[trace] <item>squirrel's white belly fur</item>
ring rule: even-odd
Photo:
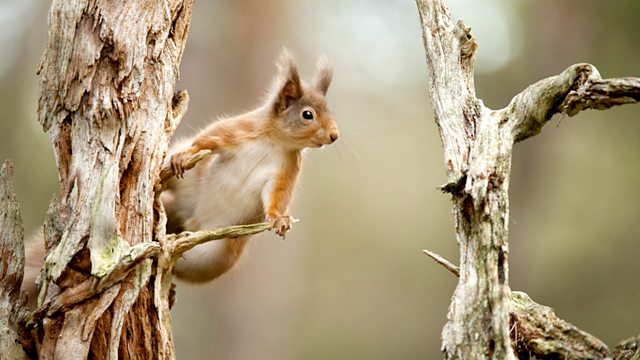
[[[264,221],[263,206],[263,195],[268,193],[284,161],[283,150],[277,149],[275,145],[265,140],[256,139],[246,142],[231,150],[215,154],[213,159],[202,164],[206,168],[195,168],[185,174],[185,178],[181,180],[172,180],[184,182],[176,190],[173,206],[177,216],[184,219],[185,229],[189,231],[211,229],[225,226],[254,223]],[[213,241],[200,245],[186,253],[176,264],[176,276],[195,282],[207,281],[231,265],[226,263],[214,264],[222,259],[236,260],[234,254],[219,255],[224,252],[241,251],[248,237],[218,241]],[[197,176],[202,171],[206,172],[206,176]]]
[[[171,168],[175,176],[165,182],[166,188],[160,195],[167,215],[166,229],[168,233],[216,228],[223,226],[268,221],[276,235],[284,236],[291,227],[292,218],[288,214],[288,208],[300,170],[303,149],[320,147],[335,142],[340,134],[326,100],[326,94],[332,78],[332,70],[326,59],[319,59],[314,81],[308,84],[301,81],[295,59],[287,50],[283,50],[278,62],[278,73],[263,103],[251,111],[232,117],[223,118],[209,124],[196,134],[172,147],[171,153],[166,157],[165,168]],[[210,281],[227,272],[238,260],[249,238],[245,237],[208,242],[191,249],[177,262],[174,274],[179,278],[194,282]],[[43,263],[45,251],[43,238],[28,244],[26,253],[30,255],[26,263],[23,291],[32,294],[38,294],[34,279]],[[185,172],[186,161],[203,149],[213,152],[209,158],[203,160],[194,168]]]
[[[263,206],[262,201],[264,192],[270,187],[282,165],[283,160],[278,151],[273,151],[272,146],[264,141],[255,140],[242,145],[236,151],[220,154],[207,166],[207,170],[206,181],[198,184],[198,197],[194,215],[200,229],[206,229],[224,226],[242,224],[249,222],[264,221]]]

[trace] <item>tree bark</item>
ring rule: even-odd
[[[22,332],[27,315],[24,298],[20,298],[20,285],[22,281],[25,261],[24,250],[22,221],[20,216],[18,203],[16,199],[11,181],[13,164],[7,160],[0,170],[0,354],[2,358],[13,359],[29,359],[28,355],[21,345],[23,337]]]
[[[460,249],[459,281],[453,296],[442,335],[442,349],[447,359],[516,359],[516,354],[523,356],[574,358],[602,358],[610,355],[610,351],[601,341],[553,316],[549,309],[534,303],[524,294],[511,292],[508,285],[508,229],[509,209],[508,192],[513,144],[537,134],[555,113],[561,113],[572,116],[585,109],[607,109],[613,106],[640,101],[640,78],[601,79],[594,66],[587,64],[573,65],[560,74],[533,84],[516,96],[506,108],[498,110],[489,109],[476,97],[473,79],[477,44],[469,28],[460,21],[453,25],[445,0],[416,0],[422,25],[429,77],[430,98],[443,145],[448,181],[441,189],[452,196],[456,228],[456,236]],[[429,252],[427,253],[455,273],[449,263]],[[518,337],[513,330],[520,330]]]
[[[53,200],[45,226],[47,257],[40,278],[39,310],[34,314],[34,331],[41,358],[66,359],[70,358],[129,359],[174,358],[167,297],[171,283],[156,266],[163,260],[151,260],[149,256],[161,254],[156,242],[164,237],[163,211],[156,199],[162,162],[172,133],[176,126],[173,101],[179,66],[186,40],[194,0],[138,1],[116,2],[110,1],[74,0],[53,2],[49,14],[49,40],[39,69],[40,81],[39,121],[52,140],[61,184],[59,200]],[[187,106],[184,94],[179,100],[177,108]]]

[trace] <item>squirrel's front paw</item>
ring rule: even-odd
[[[184,177],[184,172],[185,170],[183,166],[184,162],[188,159],[191,154],[191,153],[183,151],[172,155],[170,160],[171,166],[174,172],[176,177],[179,179]]]
[[[291,227],[293,222],[293,218],[287,214],[283,216],[267,216],[267,222],[271,223],[271,228],[275,230],[276,234],[284,238],[286,233]]]

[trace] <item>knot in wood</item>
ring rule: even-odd
[[[462,59],[471,59],[475,58],[475,55],[478,45],[474,37],[471,32],[471,27],[466,26],[460,19],[456,24],[454,31],[455,36],[458,40],[460,45],[460,55]]]

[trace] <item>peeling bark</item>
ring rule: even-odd
[[[527,294],[513,291],[511,295],[511,330],[514,347],[519,359],[551,358],[570,359],[603,359],[608,357],[610,353],[609,348],[602,341],[556,316],[551,308],[535,303]]]
[[[549,344],[568,345],[564,348],[548,346],[549,355],[563,354],[564,358],[584,358],[578,350],[591,349],[594,354],[609,354],[609,350],[597,339],[586,336],[568,336],[549,324],[535,325],[539,317],[510,316],[510,310],[518,309],[508,285],[508,229],[509,209],[508,192],[513,144],[538,134],[555,113],[562,113],[572,116],[585,109],[607,109],[613,106],[640,102],[640,78],[602,79],[596,68],[589,64],[575,64],[560,74],[537,82],[516,95],[506,108],[498,110],[489,109],[476,97],[473,79],[477,44],[469,29],[461,21],[453,25],[445,0],[416,0],[421,21],[429,75],[430,99],[443,145],[448,181],[440,190],[451,194],[456,227],[456,238],[460,248],[459,281],[452,298],[442,336],[442,349],[447,359],[516,359],[514,348],[540,349]],[[513,343],[510,334],[510,319],[522,336]],[[532,338],[541,334],[549,338],[538,342]],[[538,308],[530,306],[527,310],[548,314]],[[557,320],[556,325],[565,324]]]
[[[10,359],[28,359],[27,354],[21,345],[23,338],[21,334],[27,313],[24,307],[25,301],[20,295],[20,285],[22,281],[25,261],[24,250],[22,221],[20,216],[18,203],[14,194],[11,179],[13,171],[11,161],[6,161],[0,170],[0,357]]]
[[[41,78],[38,116],[43,129],[50,134],[61,183],[61,194],[52,206],[45,228],[47,256],[40,278],[39,310],[35,314],[33,326],[39,342],[41,358],[77,358],[124,359],[175,358],[169,327],[167,298],[155,297],[154,270],[149,259],[156,238],[159,220],[154,208],[154,198],[164,155],[175,126],[173,101],[179,66],[186,40],[194,0],[112,2],[96,0],[53,1],[49,14],[49,41],[38,72]]]
[[[507,242],[508,204],[508,176],[510,169],[512,142],[508,131],[491,119],[489,111],[475,96],[473,77],[476,43],[468,28],[462,22],[452,25],[448,10],[443,2],[417,0],[422,24],[429,74],[431,100],[443,143],[449,184],[442,187],[453,194],[456,234],[461,253],[459,282],[454,294],[443,333],[443,349],[447,358],[458,359],[490,358],[497,359],[515,359],[509,338]]]
[[[625,340],[616,345],[613,351],[613,358],[617,360],[640,360],[640,335],[635,337]]]

